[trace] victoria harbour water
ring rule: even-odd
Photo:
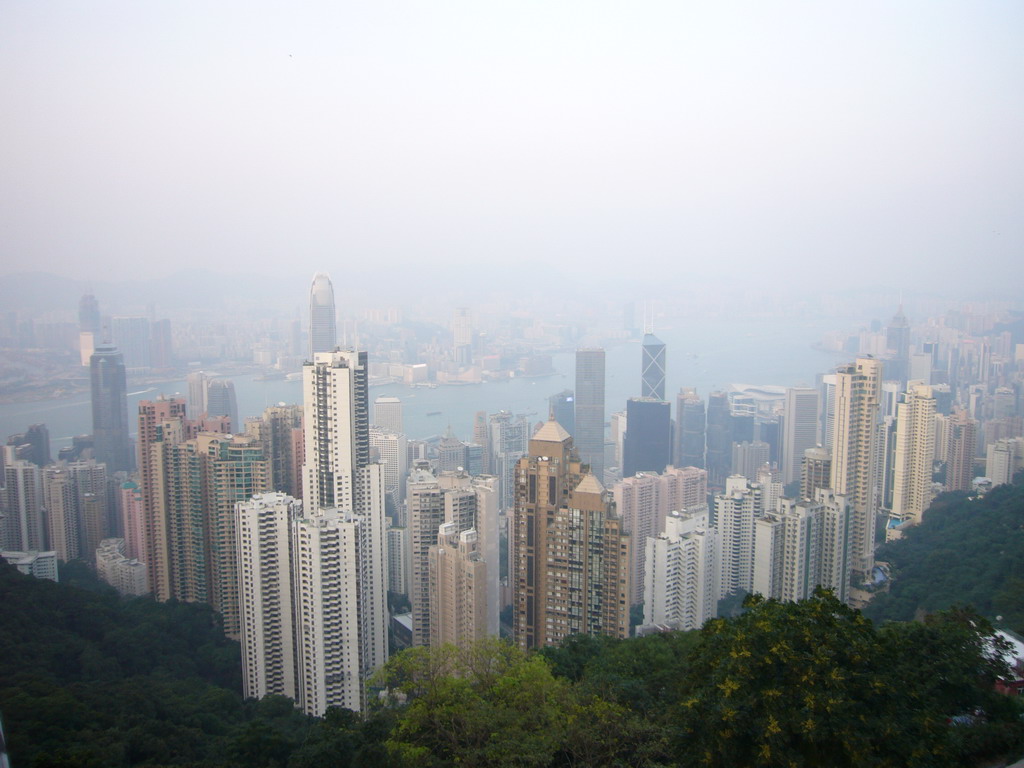
[[[813,384],[817,374],[828,371],[844,361],[841,355],[821,352],[813,346],[828,329],[803,321],[742,319],[679,323],[656,330],[667,349],[666,395],[672,401],[680,386],[696,386],[701,397],[734,383],[792,386]],[[415,440],[444,434],[449,426],[460,439],[471,439],[473,413],[504,410],[527,415],[534,421],[546,418],[548,396],[574,387],[574,354],[565,353],[553,355],[553,376],[518,378],[475,385],[410,388],[399,383],[370,388],[370,397],[397,396],[403,401],[405,432]],[[72,436],[92,432],[89,395],[80,394],[70,397],[27,403],[0,404],[0,437],[23,431],[32,423],[46,423],[54,452],[70,442]],[[606,414],[624,409],[627,398],[639,395],[641,350],[639,340],[607,344],[606,387]],[[271,404],[301,402],[301,382],[284,380],[262,381],[247,375],[230,377],[234,381],[240,418],[256,416]],[[139,401],[188,392],[183,379],[152,386],[129,386],[128,409],[131,422]]]

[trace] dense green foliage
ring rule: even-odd
[[[172,602],[159,604],[147,599],[123,600],[78,566],[61,570],[76,587],[31,578],[0,561],[0,605],[4,606],[0,629],[0,706],[12,762],[17,767],[168,765],[269,766],[307,766],[324,764],[315,758],[319,745],[330,744],[334,754],[345,741],[350,758],[362,748],[364,725],[317,722],[296,711],[289,700],[274,696],[259,702],[243,700],[240,693],[240,657],[238,645],[224,637],[217,615],[209,607]]]
[[[669,722],[677,728],[675,757],[682,766],[969,766],[976,757],[1017,748],[1023,735],[1017,703],[994,692],[992,685],[1002,665],[987,656],[984,637],[992,631],[979,617],[959,611],[937,615],[925,623],[890,624],[878,630],[861,614],[824,592],[795,604],[748,597],[748,611],[735,619],[715,619],[706,624],[679,680],[679,709]],[[978,739],[967,744],[948,722],[951,716],[978,711],[992,718],[976,724],[990,739],[982,750]]]
[[[924,622],[877,625],[825,592],[795,605],[749,597],[741,614],[709,622],[701,632],[659,634],[625,641],[576,636],[559,647],[529,654],[495,639],[468,650],[415,648],[395,656],[379,671],[374,687],[384,692],[367,718],[335,709],[322,719],[306,718],[281,696],[244,702],[238,691],[238,645],[223,639],[215,614],[200,606],[120,599],[78,574],[74,580],[96,592],[35,580],[0,567],[0,598],[5,609],[0,629],[0,701],[13,762],[19,768],[58,766],[279,766],[283,768],[458,766],[960,766],[1024,753],[1020,701],[996,694],[990,686],[1000,667],[985,651],[991,629],[981,617],[963,609],[939,613]]]
[[[891,563],[894,579],[889,593],[877,595],[864,613],[872,619],[909,621],[922,612],[930,612],[956,605],[969,605],[998,624],[1024,633],[1024,483],[994,487],[985,497],[973,499],[959,493],[941,494],[926,513],[921,524],[906,531],[902,539],[879,548],[878,559]]]

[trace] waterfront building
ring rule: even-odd
[[[200,419],[207,411],[207,385],[210,378],[202,371],[193,371],[186,376],[186,382],[188,387],[187,408],[187,417],[194,421]]]
[[[452,322],[453,346],[453,357],[456,364],[460,366],[467,366],[472,363],[473,351],[472,347],[473,339],[472,317],[470,309],[465,307],[459,307],[454,310]]]
[[[129,435],[126,387],[126,374],[123,356],[114,346],[104,344],[97,347],[90,358],[90,382],[94,455],[97,461],[106,464],[109,473],[121,471],[130,472],[135,468]]]
[[[373,426],[383,431],[398,434],[404,434],[403,417],[403,407],[402,402],[398,397],[380,396],[375,399],[373,409]]]
[[[122,352],[125,369],[135,372],[146,372],[151,366],[151,332],[149,319],[141,316],[131,317],[112,317],[111,322],[111,338],[113,345]]]
[[[604,474],[605,372],[605,350],[601,348],[581,348],[576,351],[575,366],[575,430],[574,437],[581,460],[590,467],[590,471],[598,478],[602,478]]]
[[[316,273],[313,278],[310,291],[309,308],[310,313],[309,332],[309,359],[313,360],[316,354],[322,352],[332,352],[338,343],[335,301],[333,287],[329,276],[324,273]]]

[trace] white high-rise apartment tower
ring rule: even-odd
[[[882,374],[882,361],[872,358],[858,358],[854,363],[839,368],[836,373],[834,426],[832,446],[831,487],[837,495],[845,496],[851,508],[851,570],[862,576],[869,574],[874,562],[875,521],[876,511],[876,463],[874,453],[876,449]]]
[[[236,533],[239,573],[239,594],[243,672],[243,693],[246,698],[260,698],[272,694],[283,695],[298,701],[296,676],[295,631],[293,612],[292,570],[289,566],[291,554],[291,522],[301,516],[303,502],[281,493],[254,495],[249,501],[236,503]]]
[[[337,344],[336,310],[333,287],[329,276],[325,273],[315,273],[312,283],[310,293],[309,357],[312,360],[316,353],[333,351]]]
[[[300,691],[306,712],[321,714],[320,705],[329,706],[339,700],[332,687],[344,686],[345,707],[359,711],[365,702],[352,696],[353,680],[363,697],[363,683],[387,658],[386,559],[384,482],[381,464],[370,463],[367,353],[341,350],[317,354],[303,369],[305,446],[304,495],[305,518],[296,527],[298,562],[308,555],[313,588],[323,590],[311,598],[324,634],[339,633],[338,637],[303,635],[297,649],[301,659],[309,657],[314,642],[322,653],[331,652],[339,669],[321,668],[309,684],[327,689],[314,691],[300,678]],[[345,623],[358,622],[358,631]],[[337,581],[339,567],[344,581]]]
[[[644,473],[619,481],[613,488],[613,495],[623,529],[633,537],[630,566],[631,574],[631,589],[630,600],[632,604],[643,602],[646,586],[646,540],[663,532],[667,516],[672,512],[692,512],[698,508],[707,509],[707,475],[705,470],[694,467],[677,468],[668,467],[663,474]]]
[[[754,536],[755,520],[763,515],[764,509],[761,485],[749,483],[744,476],[734,475],[726,479],[724,492],[715,496],[715,507],[714,524],[719,534],[721,546],[719,560],[720,566],[719,597],[723,598],[740,590],[752,592],[754,564]]]
[[[700,511],[688,513],[672,512],[665,520],[664,533],[646,539],[645,575],[643,600],[645,625],[662,625],[681,630],[699,629],[707,620],[716,616],[719,593],[719,543],[716,529],[710,525],[706,505]]]
[[[892,517],[919,524],[932,499],[932,477],[935,448],[935,424],[936,402],[929,387],[912,381],[907,392],[903,394],[897,406],[896,439],[893,475],[894,479],[892,509]]]
[[[840,600],[846,601],[848,584],[849,516],[845,500],[827,490],[819,491],[815,501],[782,498],[777,511],[755,521],[755,550],[753,591],[768,597],[790,602],[809,598],[818,586],[832,589]]]

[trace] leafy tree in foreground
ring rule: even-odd
[[[467,766],[547,766],[563,740],[568,699],[568,684],[554,677],[545,661],[538,656],[529,656],[509,644],[498,641],[485,641],[466,651],[450,646],[411,649],[392,658],[379,673],[376,681],[391,692],[392,702],[406,699],[388,743],[392,753],[409,765],[443,765],[455,762]]]
[[[1001,665],[984,652],[991,629],[980,617],[962,613],[938,617],[928,624],[896,625],[876,631],[869,620],[821,590],[811,599],[793,604],[753,597],[747,600],[748,612],[731,620],[717,619],[706,624],[680,684],[680,702],[677,706],[676,759],[683,765],[724,766],[953,766],[971,764],[951,716],[984,710],[983,719],[1017,725],[1002,735],[1004,749],[1021,748],[1017,704],[995,697],[990,686]]]

